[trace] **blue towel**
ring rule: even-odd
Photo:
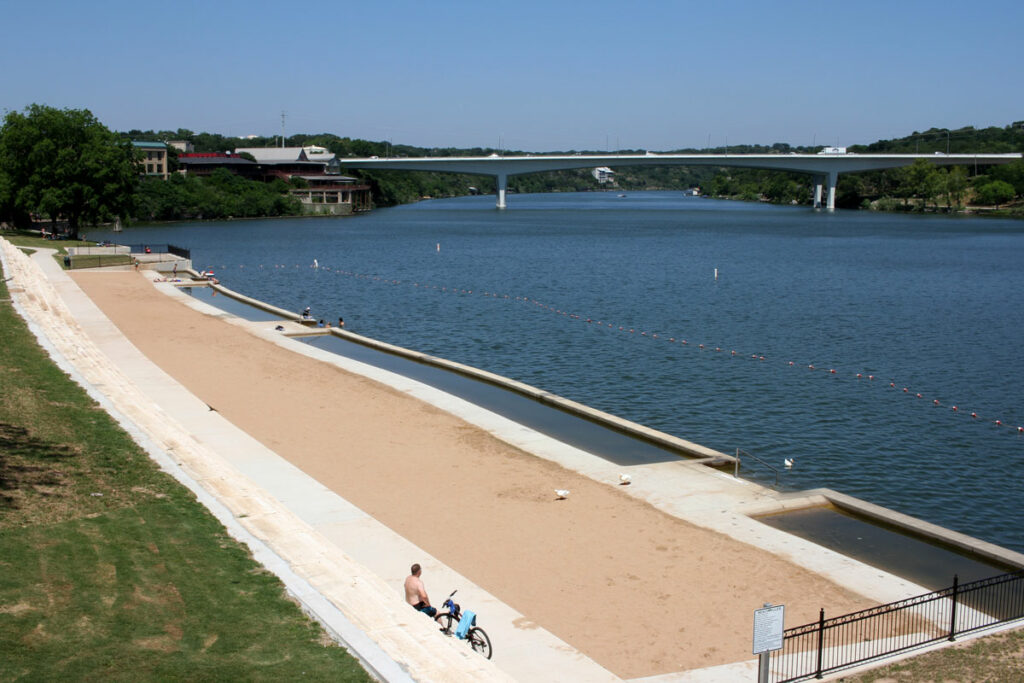
[[[458,639],[465,639],[471,626],[472,626],[475,620],[475,613],[467,609],[463,614],[456,630],[455,634]]]

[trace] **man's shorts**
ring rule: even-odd
[[[437,609],[431,606],[426,605],[423,601],[413,606],[417,611],[425,613],[428,617],[434,618],[437,613]]]

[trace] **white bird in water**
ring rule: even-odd
[[[790,469],[794,466],[795,458],[787,458],[785,459],[784,460],[784,464],[785,468]]]
[[[620,485],[629,485],[631,482],[631,475],[627,474],[620,474],[619,477]]]
[[[558,489],[554,491],[558,500],[564,500],[570,495],[570,490]]]

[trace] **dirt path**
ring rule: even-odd
[[[334,491],[618,675],[630,678],[750,659],[752,612],[766,601],[786,605],[787,625],[813,621],[821,604],[841,614],[873,603],[771,554],[672,517],[621,492],[523,452],[446,413],[375,382],[297,354],[292,354],[235,326],[199,313],[159,292],[138,272],[118,273],[74,273],[73,278],[115,324],[148,357],[229,420]],[[569,500],[554,501],[554,488],[572,489]]]

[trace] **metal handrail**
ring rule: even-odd
[[[774,488],[778,488],[779,474],[779,470],[765,461],[747,452],[737,448],[736,451],[736,457],[734,463],[734,477],[738,478],[741,464],[741,453],[750,458],[758,462],[774,472],[775,476]]]

